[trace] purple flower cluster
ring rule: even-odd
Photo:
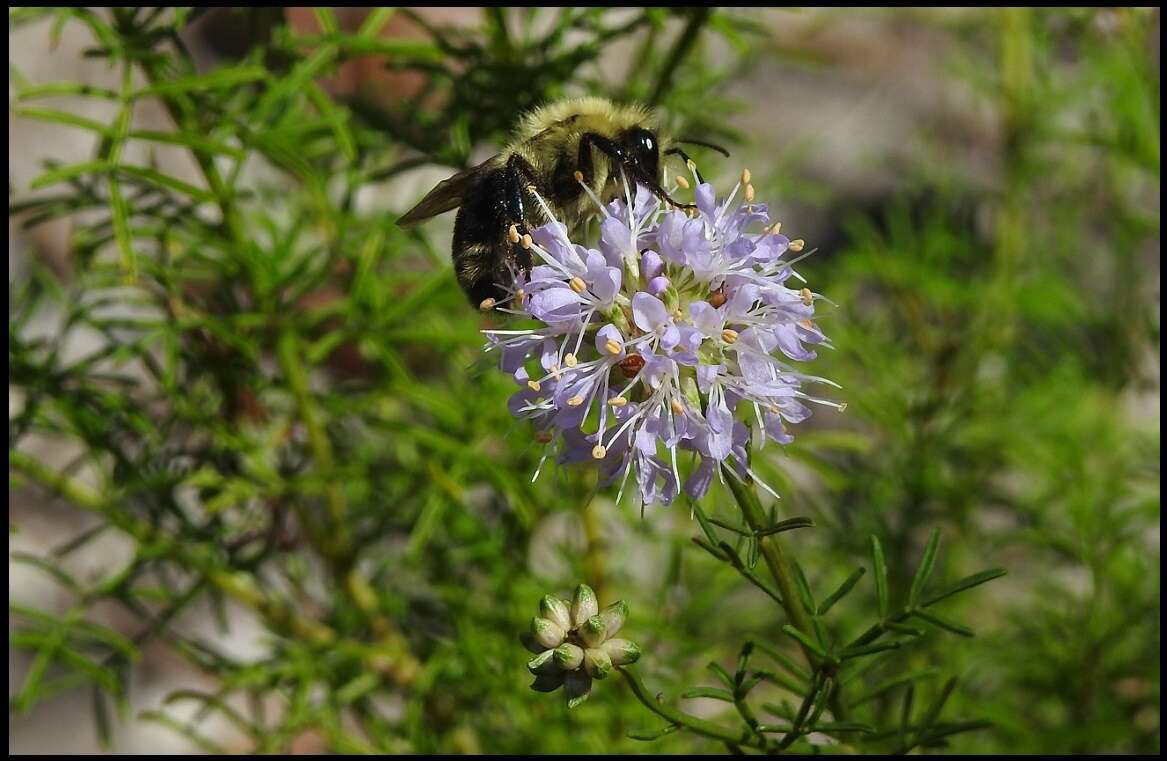
[[[709,183],[696,186],[694,211],[671,209],[644,187],[625,188],[624,198],[600,206],[602,217],[596,249],[572,242],[564,225],[554,220],[521,239],[535,262],[529,273],[518,273],[507,300],[482,306],[537,321],[528,329],[488,330],[488,349],[499,352],[501,370],[511,374],[520,388],[508,402],[513,415],[530,421],[548,456],[557,453],[559,463],[598,462],[604,486],[634,476],[642,503],[671,503],[682,487],[692,498],[701,498],[722,469],[738,477],[755,476],[749,466],[750,428],[737,417],[756,422],[754,436],[784,444],[793,440],[786,427],[811,415],[805,401],[832,403],[806,395],[803,384],[828,380],[799,373],[790,362],[814,359],[814,346],[827,340],[812,320],[816,295],[806,288],[788,287],[791,277],[801,281],[785,254],[802,250],[802,240],[791,241],[770,221],[766,205],[753,202],[753,190],[744,171],[742,182],[719,204]],[[677,451],[692,452],[696,462],[682,484]],[[744,185],[744,202],[733,202]]]

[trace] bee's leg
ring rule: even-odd
[[[505,168],[505,191],[504,195],[508,226],[513,223],[521,234],[529,234],[529,222],[538,219],[540,215],[527,207],[524,191],[527,186],[532,186],[537,192],[546,195],[539,185],[535,170],[525,158],[516,153],[511,155]],[[527,250],[512,242],[512,250],[521,269],[529,271],[531,264],[531,257]]]
[[[686,163],[687,168],[692,163],[694,173],[699,184],[704,183],[704,179],[695,164],[684,150],[678,147],[674,147],[665,151],[665,155],[679,155]]]

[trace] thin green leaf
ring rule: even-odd
[[[681,698],[685,699],[700,698],[707,698],[719,700],[731,703],[735,701],[730,691],[718,688],[704,687],[699,687],[687,690],[681,694]]]
[[[782,631],[802,644],[821,657],[829,657],[828,654],[819,643],[793,626],[788,624],[782,626]]]
[[[921,562],[912,580],[908,601],[909,607],[915,607],[933,570],[937,553],[940,535],[939,529],[934,529],[925,548]]]
[[[812,519],[803,517],[793,517],[779,522],[758,531],[757,535],[762,537],[800,528],[808,528],[816,526]]]
[[[980,572],[966,577],[943,591],[932,596],[920,603],[920,607],[929,607],[942,600],[966,590],[1000,577],[1006,575],[1007,571],[1001,567]]]
[[[947,620],[933,613],[922,610],[913,610],[912,615],[930,623],[938,627],[959,635],[969,637],[975,636],[975,632],[969,628],[961,624]]]
[[[832,606],[848,594],[858,581],[863,577],[866,572],[865,567],[860,567],[843,582],[837,590],[830,595],[818,606],[817,615],[822,615],[828,612]]]
[[[881,619],[886,619],[888,615],[889,604],[888,593],[888,573],[883,551],[881,544],[876,536],[872,535],[869,540],[872,554],[874,577]]]

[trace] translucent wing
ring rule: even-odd
[[[458,207],[462,203],[464,194],[473,182],[497,158],[497,154],[476,166],[459,173],[439,183],[409,211],[397,220],[398,227],[407,227]]]

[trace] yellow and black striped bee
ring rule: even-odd
[[[408,226],[459,207],[453,235],[452,257],[457,280],[473,305],[491,304],[504,298],[511,271],[531,268],[530,254],[521,244],[521,236],[549,220],[536,192],[557,218],[571,228],[596,210],[584,186],[606,202],[619,190],[621,169],[629,182],[640,183],[679,209],[692,206],[675,202],[661,185],[661,156],[675,154],[688,161],[688,156],[672,142],[694,143],[726,152],[718,146],[694,140],[670,141],[663,149],[653,114],[640,105],[620,105],[603,98],[590,97],[558,101],[530,112],[520,121],[515,140],[497,155],[436,185],[418,204],[398,220],[399,226]]]

